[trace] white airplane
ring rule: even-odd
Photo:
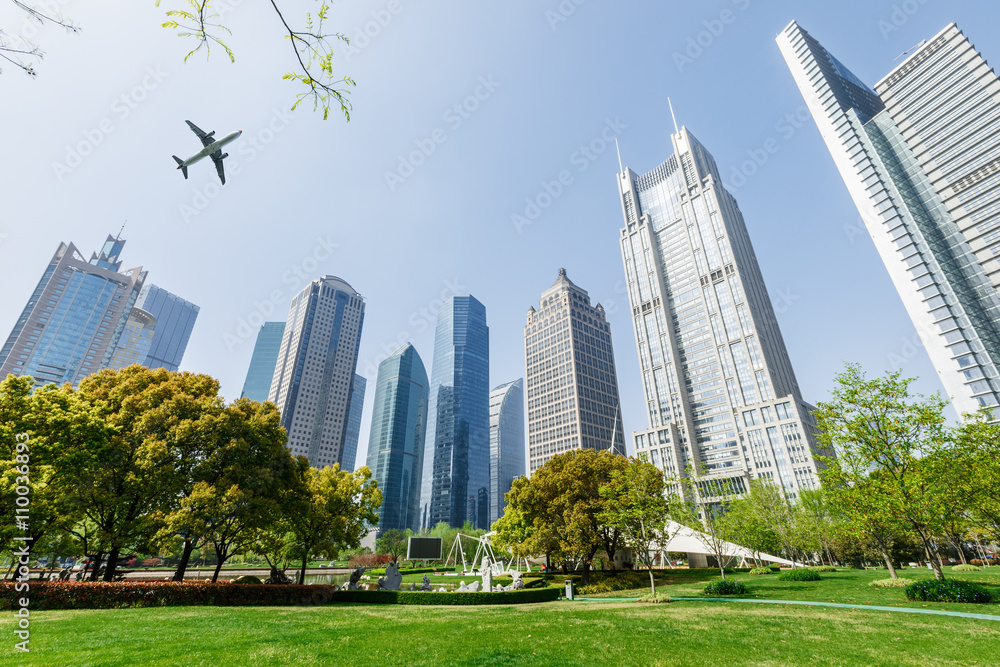
[[[222,153],[222,148],[236,139],[242,134],[242,130],[235,131],[218,140],[214,139],[214,131],[206,133],[199,128],[190,121],[185,121],[191,129],[202,141],[204,148],[194,155],[186,160],[182,160],[175,155],[171,157],[178,163],[178,169],[182,170],[185,179],[188,179],[188,167],[209,155],[215,164],[219,177],[223,185],[226,181],[223,164],[224,158],[228,157],[228,153]]]

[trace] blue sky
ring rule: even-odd
[[[940,391],[939,383],[811,119],[774,42],[774,36],[794,18],[864,80],[872,84],[892,68],[897,56],[954,20],[988,59],[1000,56],[999,7],[993,3],[926,0],[821,3],[720,0],[711,2],[601,2],[594,0],[418,3],[411,1],[334,2],[330,25],[354,40],[350,52],[338,47],[335,69],[356,79],[351,123],[302,109],[288,113],[296,89],[280,78],[293,64],[271,9],[233,0],[225,14],[237,60],[231,65],[221,52],[181,62],[190,45],[159,26],[170,3],[62,0],[61,11],[84,29],[74,36],[47,26],[35,38],[46,52],[35,81],[6,65],[0,78],[0,332],[6,336],[59,242],[72,240],[87,256],[126,220],[124,266],[143,265],[152,282],[202,306],[182,368],[219,377],[225,397],[238,398],[251,354],[256,322],[284,318],[291,297],[313,276],[340,275],[366,297],[367,307],[358,368],[370,381],[358,461],[364,462],[377,363],[403,343],[413,341],[430,372],[434,315],[443,297],[468,291],[485,303],[491,332],[491,385],[524,376],[523,331],[526,310],[555,279],[559,267],[608,309],[627,433],[647,426],[618,242],[621,215],[615,182],[617,158],[605,139],[617,136],[625,165],[643,174],[670,154],[668,95],[678,117],[713,154],[743,210],[805,400],[823,401],[844,361],[858,362],[875,375],[900,364],[924,394]],[[229,148],[229,183],[220,190],[210,163],[194,165],[186,182],[169,156],[194,154],[199,144],[183,123],[186,118],[220,135],[241,128],[245,135]],[[6,2],[0,10],[0,26],[14,35],[23,32],[22,19]],[[514,215],[527,216],[530,199],[547,204],[528,224],[515,224]],[[284,3],[294,17],[316,6],[311,0]],[[759,163],[745,179],[737,169],[756,154]],[[759,159],[765,143],[778,149]]]

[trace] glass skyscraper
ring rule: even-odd
[[[172,371],[178,370],[200,309],[198,306],[158,286],[150,284],[143,286],[135,305],[149,313],[156,321],[150,348],[146,357],[141,364],[151,369],[162,368]]]
[[[998,77],[954,23],[920,45],[871,89],[793,20],[777,37],[778,45],[897,290],[958,413],[998,404],[1000,393],[1000,261],[1000,83]]]
[[[812,407],[803,402],[741,212],[734,198],[724,189],[714,159],[684,126],[672,138],[674,153],[663,164],[641,176],[628,169],[617,177],[625,225],[621,231],[621,244],[650,428],[635,434],[635,448],[668,474],[692,478],[699,502],[712,503],[724,492],[747,490],[750,479],[770,479],[793,500],[801,489],[819,488]]]
[[[379,365],[367,458],[367,463],[383,495],[383,502],[378,511],[380,518],[378,528],[379,534],[390,529],[408,529],[419,530],[419,514],[420,492],[428,403],[428,381],[424,366],[414,347],[409,342]]]
[[[429,400],[428,420],[421,487],[421,527],[432,527],[440,521],[459,528],[468,520],[476,528],[489,528],[489,332],[486,322],[486,308],[471,295],[450,297],[438,313]]]
[[[88,263],[72,243],[61,243],[45,270],[0,352],[0,378],[8,374],[32,376],[38,385],[69,382],[75,386],[85,377],[108,366],[147,275],[140,267],[122,271],[120,257],[125,241],[109,235],[100,253],[93,253]]]
[[[364,314],[364,298],[347,283],[333,275],[311,281],[291,302],[268,399],[276,404],[281,414],[281,422],[288,434],[288,444],[292,454],[306,456],[313,467],[322,468],[341,462],[348,428],[350,399],[354,380]]]
[[[514,480],[525,474],[525,431],[523,379],[519,379],[494,388],[490,393],[489,409],[490,427],[490,526],[503,515],[506,504],[505,494],[509,491]]]
[[[355,470],[356,457],[360,436],[362,416],[366,390],[367,380],[363,376],[355,374],[351,392],[347,428],[345,436],[345,443],[340,463],[341,469],[351,472]]]
[[[539,308],[529,307],[524,331],[527,386],[529,471],[533,473],[556,454],[576,449],[612,450],[616,454],[625,455],[626,451],[610,328],[601,305],[592,306],[587,292],[570,281],[565,270],[560,268],[555,283],[541,294]]]
[[[116,370],[135,364],[143,365],[146,360],[154,338],[157,321],[150,313],[138,307],[133,307],[129,315],[107,368]]]
[[[241,398],[247,398],[259,402],[267,401],[285,328],[285,322],[265,322],[259,329],[251,359],[241,394]]]

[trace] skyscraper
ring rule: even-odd
[[[285,329],[286,322],[265,322],[259,329],[242,391],[240,396],[259,402],[267,401]]]
[[[200,309],[198,306],[164,289],[152,284],[144,285],[134,306],[143,309],[155,318],[156,322],[150,348],[145,359],[139,363],[151,369],[162,368],[172,371],[178,370]]]
[[[525,474],[524,430],[525,428],[523,379],[520,379],[500,385],[490,392],[489,403],[490,431],[490,512],[489,521],[491,526],[503,515],[506,504],[505,494],[510,490],[513,480]]]
[[[364,299],[348,283],[332,275],[311,281],[291,302],[268,399],[276,404],[281,414],[281,422],[288,434],[288,444],[293,454],[306,456],[313,467],[321,468],[341,462],[348,423],[350,398],[354,379],[364,313]]]
[[[363,376],[355,374],[351,392],[348,416],[348,423],[345,438],[345,444],[340,463],[343,470],[353,472],[355,468],[356,458],[360,435],[362,417],[367,381]]]
[[[742,492],[750,479],[763,478],[779,484],[790,499],[802,489],[818,488],[815,437],[808,405],[803,402],[741,213],[734,198],[723,188],[714,159],[685,127],[672,136],[674,152],[664,163],[641,177],[628,168],[618,178],[625,225],[621,232],[622,250],[650,428],[635,434],[636,451],[669,474],[692,477],[701,503],[716,500],[721,490]]]
[[[907,58],[870,89],[793,20],[777,37],[778,45],[895,286],[958,413],[997,404],[1000,393],[1000,262],[1000,87],[997,76],[954,23],[912,51]]]
[[[74,386],[85,377],[108,366],[147,274],[141,267],[121,271],[120,254],[126,241],[109,235],[100,253],[93,253],[88,263],[71,242],[60,244],[0,352],[0,377],[30,375],[38,384],[71,382]]]
[[[428,420],[421,487],[421,527],[432,527],[441,521],[459,527],[468,520],[477,528],[489,528],[489,333],[484,305],[471,296],[452,296],[439,311],[435,334],[435,344],[429,396]]]
[[[565,269],[560,268],[555,283],[541,294],[539,309],[529,308],[524,332],[525,342],[528,412],[529,469],[532,474],[554,455],[574,449],[610,450],[623,456],[626,452],[610,328],[601,305],[591,306],[589,294],[568,279]]]
[[[128,317],[108,365],[110,369],[116,370],[135,364],[143,365],[146,360],[154,338],[157,321],[150,313],[138,307],[133,307]]]
[[[419,529],[420,489],[428,404],[428,379],[422,362],[414,347],[409,342],[379,364],[367,458],[367,463],[383,495],[383,502],[378,511],[380,518],[378,528],[379,534],[389,529]]]

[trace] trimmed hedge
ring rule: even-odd
[[[810,570],[816,572],[835,572],[839,570],[835,566],[827,565],[822,565],[820,566],[814,566],[807,568]]]
[[[769,567],[758,567],[750,568],[749,575],[769,575],[775,572]]]
[[[878,588],[904,588],[910,584],[912,580],[901,578],[888,578],[886,579],[876,580],[869,582],[868,586]]]
[[[280,606],[321,604],[328,601],[334,592],[334,586],[310,585],[250,585],[227,582],[124,582],[31,582],[28,593],[15,591],[15,582],[0,582],[0,610],[16,609],[16,600],[21,597],[29,597],[31,610],[88,609],[171,606]]]
[[[931,579],[914,582],[906,587],[904,593],[908,600],[915,601],[970,603],[992,603],[992,595],[980,585],[971,582],[953,579],[940,581]]]
[[[561,590],[553,587],[537,589],[524,589],[516,591],[463,593],[453,592],[403,591],[338,591],[331,594],[330,601],[335,602],[370,603],[375,604],[432,605],[496,605],[534,603],[555,601],[561,595]]]
[[[960,564],[952,567],[952,571],[959,572],[966,572],[981,571],[982,568],[975,565],[969,564]]]
[[[779,580],[788,581],[806,582],[807,581],[818,581],[822,579],[817,572],[809,569],[793,569],[781,573],[777,576]]]
[[[436,572],[451,572],[455,571],[455,567],[448,567],[432,568],[400,568],[399,572],[404,575],[415,574],[432,574]],[[377,577],[385,575],[385,568],[372,568],[366,570],[364,574]]]
[[[718,580],[710,582],[705,586],[704,591],[705,595],[744,595],[749,592],[745,584],[739,581],[731,580]]]

